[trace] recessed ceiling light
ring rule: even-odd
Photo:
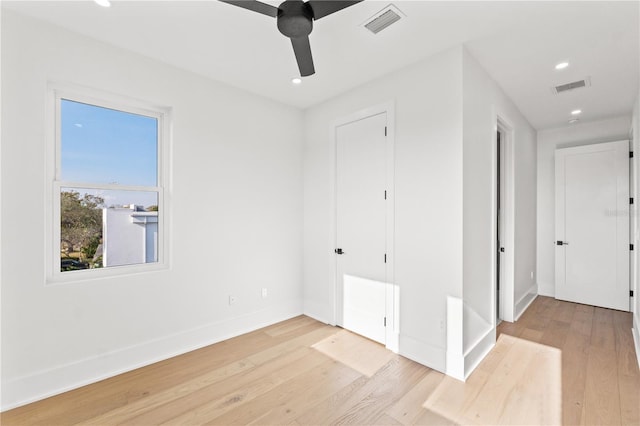
[[[571,124],[572,124],[576,123],[580,121],[578,118],[572,118],[574,119],[570,119],[568,122]]]
[[[568,62],[560,62],[562,63],[558,63],[555,67],[556,70],[561,70],[566,68],[570,65],[569,64]]]
[[[110,0],[94,0],[96,4],[97,4],[103,7],[110,7],[111,3],[110,4]]]
[[[576,110],[571,111],[571,115],[577,115],[581,114],[582,111],[580,109],[576,109]]]
[[[296,85],[300,85],[302,83],[302,79],[298,77],[296,77],[291,79],[292,84]]]

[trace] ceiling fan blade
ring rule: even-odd
[[[278,8],[271,5],[254,0],[219,0],[219,1],[243,8],[266,15],[273,17],[277,17],[278,13]]]
[[[301,76],[304,77],[309,76],[314,74],[315,72],[311,50],[308,36],[305,37],[291,38],[293,48],[296,58]]]
[[[333,0],[310,0],[306,3],[313,9],[314,19],[317,20],[326,16],[350,6],[351,6],[356,4],[364,0],[347,1]]]

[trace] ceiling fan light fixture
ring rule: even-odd
[[[556,70],[561,70],[566,68],[570,65],[569,64],[568,62],[559,62],[555,67]]]
[[[302,78],[298,77],[295,77],[291,79],[291,83],[294,85],[300,85],[302,82]]]
[[[575,115],[574,116],[581,114],[583,112],[579,109],[574,109],[576,110],[571,111],[571,115]]]

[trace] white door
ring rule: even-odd
[[[381,343],[385,343],[386,219],[385,203],[386,159],[386,113],[382,113],[336,127],[337,179],[336,215],[337,231],[336,239],[337,279],[337,323],[347,329]]]
[[[556,257],[556,298],[591,305],[629,311],[629,149],[628,140],[556,150],[556,239],[555,243]]]

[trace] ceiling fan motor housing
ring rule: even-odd
[[[309,5],[301,0],[287,0],[280,5],[278,9],[277,22],[277,27],[282,34],[290,38],[297,38],[309,36],[313,28],[313,11]]]

